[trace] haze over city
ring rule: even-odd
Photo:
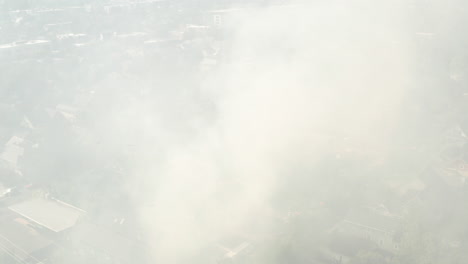
[[[0,0],[0,263],[101,264],[113,263],[268,264],[282,263],[341,264],[396,264],[465,263],[468,256],[467,202],[468,152],[467,41],[468,5],[460,0],[396,0],[389,2],[365,0],[229,0]]]

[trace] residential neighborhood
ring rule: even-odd
[[[468,244],[468,199],[468,104],[466,38],[463,26],[467,17],[460,10],[468,7],[463,1],[403,0],[387,5],[370,1],[216,0],[0,0],[0,263],[44,264],[75,263],[123,264],[130,263],[250,264],[259,263],[366,264],[466,263]]]

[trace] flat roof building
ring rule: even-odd
[[[53,247],[53,241],[39,233],[33,228],[28,220],[10,211],[5,211],[0,212],[0,251],[4,252],[12,258],[20,263],[40,263],[47,254],[48,250]]]
[[[28,200],[21,203],[10,206],[9,209],[33,222],[54,232],[60,232],[68,229],[74,226],[85,213],[85,211],[67,204],[58,200],[39,198]]]

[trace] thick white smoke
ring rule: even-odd
[[[153,194],[148,198],[153,206],[143,207],[140,211],[142,222],[147,228],[147,236],[153,247],[155,259],[167,263],[177,263],[196,254],[204,247],[228,233],[247,232],[253,236],[257,235],[250,227],[257,223],[266,230],[273,215],[270,202],[279,181],[287,183],[284,172],[299,164],[303,166],[311,165],[333,147],[330,142],[352,138],[357,148],[368,153],[382,153],[371,158],[378,160],[392,147],[392,135],[395,123],[400,114],[399,105],[411,80],[411,47],[407,45],[407,20],[406,6],[398,1],[384,5],[368,1],[316,1],[319,3],[299,3],[294,5],[235,11],[229,18],[231,33],[228,37],[231,45],[228,62],[205,82],[204,91],[216,105],[215,122],[197,127],[197,135],[187,142],[166,146],[162,149],[141,149],[138,153],[145,162],[135,169],[138,179],[145,178],[154,184]],[[164,156],[152,163],[151,156]],[[171,134],[163,127],[157,127],[165,134]]]

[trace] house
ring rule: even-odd
[[[36,40],[22,41],[18,41],[6,44],[0,45],[0,54],[4,60],[8,61],[13,60],[30,60],[40,58],[49,53],[51,49],[51,42],[48,40],[38,39]]]
[[[123,264],[138,263],[149,263],[150,256],[147,247],[143,242],[113,230],[107,226],[103,226],[86,220],[70,232],[69,239],[71,242],[70,250],[75,254],[78,259],[97,259],[101,261],[98,263],[119,263]]]
[[[7,196],[11,189],[10,188],[6,188],[0,181],[0,199],[5,198],[3,197]]]
[[[42,234],[35,228],[29,220],[23,217],[19,216],[13,212],[6,210],[0,210],[0,246],[3,251],[18,263],[32,263],[36,264],[39,263],[47,257],[49,253],[54,247],[53,241]]]
[[[220,238],[214,245],[214,247],[207,248],[205,253],[210,253],[206,254],[204,262],[220,264],[225,263],[245,263],[245,260],[248,259],[254,248],[253,242],[244,235],[234,234],[229,234]]]
[[[8,207],[10,210],[27,219],[32,223],[33,223],[39,228],[44,229],[51,233],[59,233],[67,230],[75,226],[78,222],[86,213],[85,211],[63,202],[55,199],[33,198]]]
[[[400,225],[400,217],[390,214],[384,206],[379,206],[375,207],[364,207],[351,209],[345,219],[338,224],[332,229],[333,243],[341,246],[337,248],[344,248],[340,253],[347,257],[351,257],[353,254],[358,253],[359,249],[366,250],[380,250],[388,253],[389,254],[393,254],[399,251],[400,243],[397,231]],[[351,243],[346,243],[346,241],[351,239],[355,241],[355,244]],[[354,248],[358,245],[363,246],[361,247]]]
[[[10,187],[7,186],[11,186],[13,185],[8,185],[1,182],[0,183],[0,202],[3,203],[4,203],[7,198],[10,198],[16,196],[20,193],[18,188],[16,186]]]
[[[465,168],[466,165],[462,162],[457,162],[457,161],[445,165],[446,167],[437,170],[438,174],[444,183],[448,186],[455,188],[460,188],[464,186],[466,181],[467,176],[467,171]]]
[[[461,125],[456,125],[447,130],[443,132],[444,145],[442,146],[442,150],[441,152],[442,156],[446,156],[448,154],[455,154],[450,152],[457,148],[455,147],[460,147],[468,142],[468,139],[466,134],[464,130]]]
[[[449,78],[454,81],[462,83],[466,82],[468,70],[467,59],[468,56],[465,54],[461,54],[463,55],[454,56],[454,57],[450,59],[449,70]]]
[[[23,144],[24,140],[22,137],[16,136],[12,136],[8,142],[5,145],[4,151],[1,153],[0,158],[10,164],[12,168],[16,169],[17,167],[18,161],[23,154],[24,152]]]
[[[231,262],[241,257],[246,254],[250,251],[252,245],[250,242],[246,241],[239,241],[236,243],[227,245],[223,244],[217,244],[218,248],[222,250],[222,254],[220,259],[218,261],[221,263],[227,262]]]
[[[232,8],[234,9],[228,9],[212,10],[205,13],[203,17],[204,23],[206,26],[214,28],[222,28],[229,27],[233,21],[232,20],[233,16],[237,14],[240,14],[238,13],[244,9],[236,9]]]
[[[66,238],[65,232],[68,232],[80,219],[85,213],[84,211],[58,200],[41,198],[28,198],[24,197],[14,202],[7,208],[0,208],[0,247],[6,254],[19,263],[42,263],[60,249],[57,245]]]
[[[464,132],[459,128],[451,131],[451,137],[447,138],[447,142],[442,148],[437,161],[436,159],[436,169],[442,180],[448,185],[452,187],[463,187],[468,177],[468,172],[467,151],[468,141]]]
[[[321,248],[321,254],[328,257],[328,259],[333,259],[332,263],[340,264],[344,263],[348,263],[352,257],[357,256],[361,252],[367,252],[371,251],[375,249],[375,245],[369,240],[361,237],[357,237],[349,234],[339,233],[334,233],[331,237],[327,248]]]
[[[73,123],[76,119],[76,117],[79,111],[78,109],[72,106],[63,104],[58,104],[55,109],[56,113],[57,114],[58,114],[65,119],[71,123]]]
[[[422,192],[426,187],[425,183],[420,179],[418,178],[414,178],[410,180],[396,180],[388,181],[387,184],[393,191],[395,193],[400,197],[406,197],[412,193],[416,194]]]

